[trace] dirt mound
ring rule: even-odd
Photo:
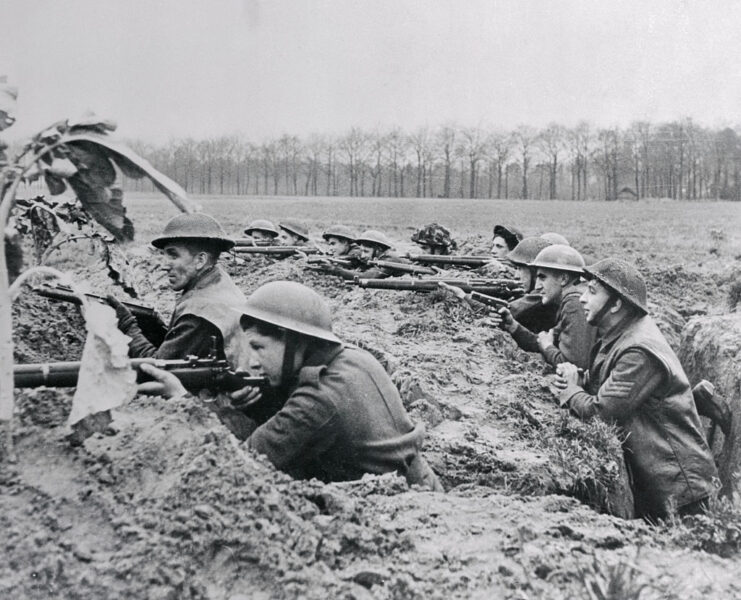
[[[733,414],[733,427],[726,441],[721,431],[715,431],[713,437],[713,449],[717,460],[724,493],[741,493],[737,471],[741,470],[741,314],[733,313],[725,316],[709,317],[699,317],[691,319],[683,333],[679,356],[692,385],[704,378],[715,385],[716,393],[726,399]]]

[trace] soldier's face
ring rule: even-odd
[[[359,247],[360,251],[360,260],[364,262],[368,262],[374,258],[376,250],[374,246],[360,243]]]
[[[256,241],[272,241],[275,237],[265,231],[254,230],[251,234],[252,239]]]
[[[509,253],[509,249],[503,237],[499,236],[495,236],[493,239],[491,249],[491,253],[493,257],[501,259],[507,257],[505,256]]]
[[[266,376],[272,388],[280,385],[282,376],[283,360],[286,344],[284,339],[260,334],[253,326],[245,330],[246,337],[249,349],[249,370],[259,376]]]
[[[282,229],[279,238],[280,244],[284,246],[295,246],[300,245],[300,241],[301,241],[299,237],[288,232]]]
[[[530,290],[533,284],[532,277],[531,269],[527,266],[517,265],[517,271],[519,280],[522,285],[523,289]]]
[[[579,300],[585,312],[586,321],[592,325],[599,325],[598,321],[602,319],[602,310],[610,300],[610,292],[601,284],[597,280],[592,280],[587,283],[586,288]]]
[[[164,250],[165,262],[165,268],[168,274],[168,282],[172,290],[177,291],[184,289],[193,278],[198,274],[205,264],[203,253],[192,253],[185,245],[176,243],[166,245]]]
[[[542,269],[538,268],[536,278],[536,284],[534,290],[541,295],[541,302],[545,305],[559,304],[561,300],[563,286],[562,285],[563,276],[560,272],[548,269]]]
[[[344,239],[331,236],[327,237],[327,242],[334,256],[341,256],[349,252],[351,244],[349,240]]]

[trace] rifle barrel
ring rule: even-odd
[[[437,273],[434,269],[427,267],[411,264],[385,260],[374,260],[370,263],[375,266],[403,273],[423,275],[433,275]]]
[[[458,266],[477,267],[483,266],[492,260],[491,256],[441,255],[427,255],[422,254],[418,255],[408,255],[412,261],[424,264],[433,264]]]
[[[439,282],[443,282],[449,285],[458,287],[467,293],[475,291],[491,296],[504,296],[508,298],[516,298],[524,293],[518,283],[512,280],[502,279],[382,279],[369,279],[357,278],[354,283],[361,287],[371,289],[382,289],[400,291],[414,291],[427,292],[439,289]]]
[[[234,252],[242,254],[249,254],[283,256],[288,256],[300,252],[306,254],[317,254],[321,252],[318,248],[310,246],[235,246],[233,249]]]

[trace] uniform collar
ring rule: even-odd
[[[205,269],[194,277],[183,290],[186,293],[195,289],[201,289],[217,281],[220,275],[220,271],[217,265],[213,265]]]
[[[612,344],[625,330],[633,322],[640,317],[628,314],[626,315],[619,321],[608,328],[601,326],[598,327],[598,335],[602,342],[602,346],[603,348]]]

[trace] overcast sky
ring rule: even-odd
[[[710,126],[741,123],[741,2],[726,0],[687,2],[676,1],[379,0],[0,0],[0,74],[7,73],[20,90],[17,124],[6,134],[27,135],[58,119],[91,110],[119,121],[121,135],[161,142],[171,136],[203,137],[238,131],[258,139],[283,133],[342,132],[353,126],[372,128],[433,126],[450,121],[465,125],[490,125],[511,128],[519,124],[542,125],[552,121],[570,125],[584,118],[601,125],[624,125],[635,119],[661,120],[688,116]]]

